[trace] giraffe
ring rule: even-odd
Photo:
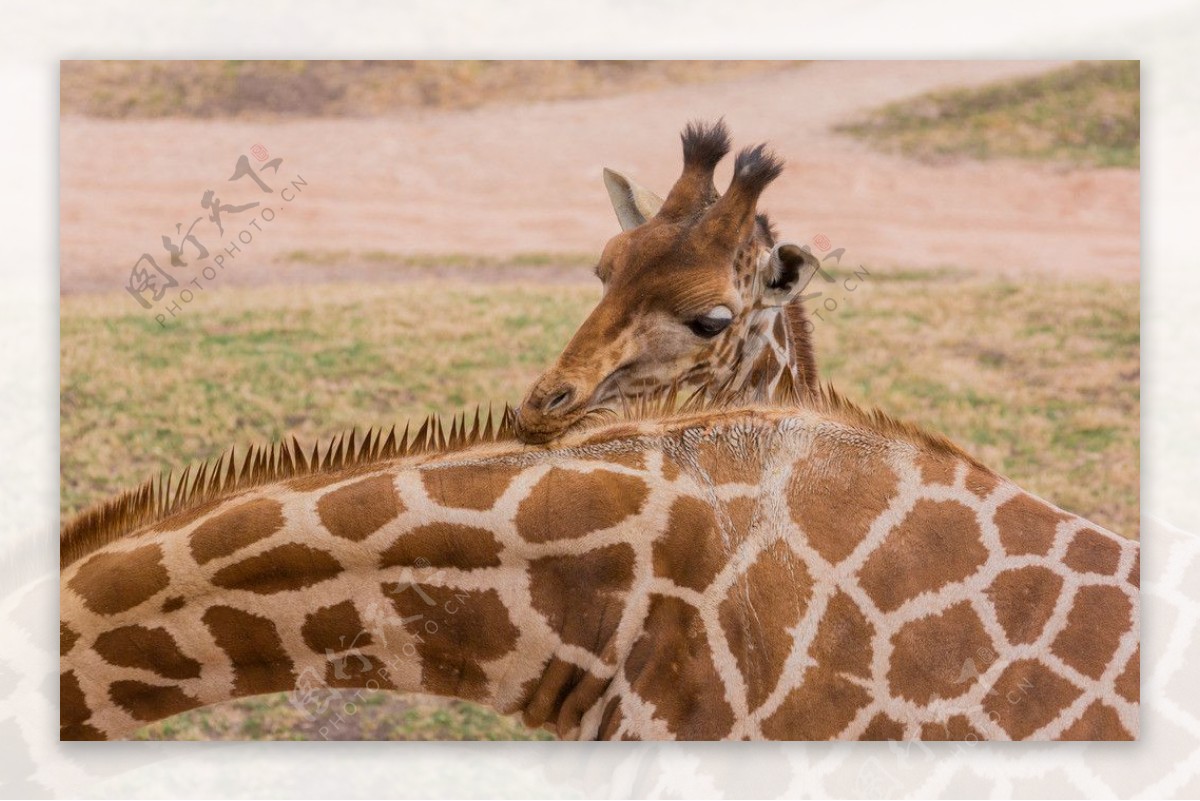
[[[730,150],[730,136],[723,120],[714,124],[690,123],[681,134],[684,168],[665,201],[618,172],[605,168],[604,179],[622,231],[607,242],[595,271],[604,288],[602,298],[551,367],[532,385],[518,409],[517,435],[530,444],[550,441],[593,410],[672,386],[685,391],[703,387],[756,386],[768,399],[783,380],[809,394],[819,385],[808,320],[799,295],[820,266],[809,250],[790,242],[778,242],[767,215],[756,213],[759,196],[781,173],[784,165],[762,145],[745,148],[736,157],[731,183],[725,195],[719,197],[712,178],[716,166]]]
[[[801,407],[776,401],[732,407],[712,402],[687,411],[659,410],[575,428],[549,446],[528,447],[515,439],[512,422],[422,426],[417,436],[352,438],[306,459],[297,444],[248,453],[239,474],[232,458],[188,481],[149,483],[71,520],[61,532],[61,740],[122,738],[151,720],[236,697],[287,690],[302,703],[312,686],[423,692],[480,702],[570,739],[1132,739],[1139,733],[1139,545],[1042,501],[981,465],[943,438],[855,406],[826,389]]]

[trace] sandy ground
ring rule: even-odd
[[[152,252],[165,267],[160,237],[206,213],[199,201],[210,188],[226,204],[263,200],[278,214],[228,261],[221,283],[386,277],[396,266],[355,257],[297,268],[280,257],[288,251],[503,255],[525,252],[596,253],[617,227],[600,179],[601,166],[614,166],[664,195],[680,168],[677,132],[688,119],[726,117],[738,147],[767,138],[788,163],[788,170],[764,195],[763,203],[788,239],[804,242],[821,233],[855,262],[878,267],[951,265],[990,271],[1137,279],[1139,268],[1139,175],[1133,170],[1072,169],[1018,162],[923,164],[876,152],[830,130],[834,124],[887,102],[939,88],[969,85],[1030,74],[1057,66],[1048,62],[826,62],[734,81],[603,98],[455,111],[417,112],[384,118],[289,121],[107,121],[66,117],[61,126],[61,291],[119,290],[142,251]],[[258,143],[283,160],[278,172],[260,174],[276,191],[265,195],[247,178],[228,184],[237,157]],[[225,216],[224,236],[205,218],[193,230],[212,252],[231,241],[259,209]],[[288,204],[280,199],[279,189],[299,174],[307,182]],[[718,186],[728,180],[729,163],[718,170]]]

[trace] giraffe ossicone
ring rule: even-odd
[[[66,524],[61,579],[61,738],[123,738],[151,720],[236,697],[288,690],[303,712],[328,701],[321,689],[358,687],[432,693],[485,703],[568,738],[715,739],[1129,739],[1138,731],[1138,544],[1052,506],[985,468],[944,440],[820,392],[801,407],[704,405],[677,414],[658,410],[572,431],[549,447],[528,447],[513,438],[511,422],[423,426],[420,435],[344,441],[309,460],[295,444],[249,454],[242,470],[204,468],[179,491],[150,484]]]
[[[805,247],[778,241],[770,221],[756,209],[760,195],[781,173],[784,165],[762,145],[743,149],[736,157],[733,176],[725,195],[719,194],[712,179],[715,168],[732,146],[724,121],[713,124],[690,123],[682,133],[683,170],[665,200],[618,172],[606,168],[602,176],[622,230],[605,245],[595,272],[604,285],[603,297],[552,365],[529,389],[516,414],[517,436],[529,443],[546,443],[585,418],[589,412],[674,386],[685,392],[711,387],[755,385],[769,398],[784,377],[803,395],[817,391],[818,379],[807,318],[800,293],[819,268],[816,258]]]

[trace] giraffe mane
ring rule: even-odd
[[[323,450],[315,441],[309,457],[295,436],[267,445],[250,445],[238,464],[236,445],[216,459],[187,466],[176,479],[173,472],[159,476],[81,511],[63,524],[60,531],[60,570],[129,533],[207,504],[215,504],[239,492],[276,481],[338,471],[360,469],[401,458],[450,454],[485,444],[520,444],[515,432],[515,411],[507,404],[499,415],[477,407],[471,420],[464,411],[450,418],[449,427],[438,414],[427,415],[415,430],[411,420],[398,435],[394,425],[384,437],[382,428],[368,430],[359,443],[356,428],[330,439]],[[905,441],[929,451],[963,459],[981,470],[992,472],[947,438],[893,417],[879,409],[862,409],[827,384],[814,393],[801,395],[786,372],[772,398],[765,398],[745,388],[701,387],[681,400],[676,385],[629,400],[622,397],[619,410],[600,409],[590,412],[569,433],[609,426],[617,422],[660,421],[666,423],[708,413],[726,413],[759,407],[807,409],[822,414],[839,423]],[[602,430],[588,437],[589,444],[604,443]],[[622,427],[612,427],[614,440],[629,433]]]

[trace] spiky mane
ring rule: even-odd
[[[177,479],[171,474],[149,479],[141,485],[91,507],[64,523],[60,533],[60,569],[105,545],[143,527],[160,523],[175,515],[215,503],[244,490],[285,479],[366,467],[405,457],[444,455],[487,444],[517,443],[513,410],[507,404],[501,413],[475,411],[472,419],[462,412],[447,425],[439,415],[429,415],[417,427],[407,423],[399,435],[394,425],[385,438],[382,429],[369,429],[360,442],[355,429],[331,439],[323,449],[315,442],[308,457],[296,437],[266,446],[250,446],[240,459],[234,446],[214,462],[202,462],[195,470],[189,465]],[[827,385],[809,396],[799,396],[787,370],[772,398],[728,387],[702,388],[681,401],[675,387],[622,402],[620,410],[591,412],[581,426],[599,428],[611,422],[658,420],[667,423],[705,413],[731,414],[739,410],[758,407],[807,409],[828,416],[834,421],[890,438],[899,438],[925,450],[960,458],[983,470],[988,469],[948,439],[892,417],[877,409],[863,410]],[[590,434],[589,443],[603,442],[603,430]],[[627,434],[623,427],[614,428],[613,439]]]
[[[177,479],[172,474],[160,475],[78,514],[63,525],[60,534],[60,568],[67,565],[108,542],[138,528],[160,522],[180,512],[229,496],[236,492],[278,480],[341,470],[417,455],[449,453],[483,443],[515,441],[512,409],[508,406],[497,416],[489,409],[484,417],[478,407],[471,423],[465,413],[452,418],[448,428],[439,415],[428,415],[415,430],[409,422],[399,435],[394,425],[384,438],[382,429],[369,429],[359,443],[356,429],[331,439],[323,450],[316,441],[309,456],[294,436],[266,446],[249,445],[243,458],[238,458],[236,445],[213,462],[203,462],[194,470],[189,464]]]

